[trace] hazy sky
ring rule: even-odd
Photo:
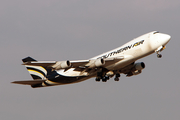
[[[93,120],[180,120],[180,81],[179,76],[180,70],[180,66],[179,62],[180,58],[179,52],[180,38],[180,1],[178,0],[87,0],[1,0],[0,5],[0,67],[1,78],[0,85],[0,119],[3,120]],[[111,78],[107,83],[97,82],[93,79],[71,85],[67,85],[33,89],[29,86],[11,84],[12,81],[19,80],[31,80],[29,73],[22,64],[21,59],[30,56],[38,60],[70,60],[87,59],[120,46],[136,37],[155,30],[171,35],[172,39],[167,45],[167,49],[162,52],[163,57],[159,59],[153,54],[137,61],[146,63],[146,67],[140,75],[129,77],[121,76],[121,79],[118,83]]]

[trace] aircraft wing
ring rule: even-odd
[[[39,66],[48,67],[52,67],[56,64],[59,63],[68,62],[66,61],[28,61],[30,62],[26,62],[21,65],[26,65]],[[89,63],[89,60],[78,60],[76,61],[69,61],[71,64],[72,65],[67,67],[74,67],[85,66],[85,64]]]
[[[78,67],[85,67],[86,64],[89,63],[90,60],[79,60],[75,61],[70,61],[73,68],[74,66],[75,68]]]
[[[89,68],[87,67],[92,68],[103,66],[104,67],[108,65],[113,64],[125,58],[123,57],[125,56],[117,56],[119,57],[114,57],[102,59],[95,59],[85,60],[69,61],[31,61],[23,63],[22,65],[28,65],[39,66],[52,68],[59,69],[74,68],[82,67]],[[102,66],[101,64],[102,61]]]

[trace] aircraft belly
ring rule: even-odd
[[[66,84],[73,83],[79,81],[82,77],[83,79],[83,76],[77,77],[71,77],[59,75],[59,76],[53,79],[50,79],[50,81],[56,82],[62,84]]]
[[[92,76],[70,76],[62,75],[57,73],[52,75],[54,76],[49,78],[48,79],[48,80],[56,83],[61,85],[62,84],[68,84],[80,82],[90,78],[94,76],[90,75]]]
[[[106,67],[108,70],[118,70],[125,67],[126,66],[134,62],[136,60],[132,59],[125,59],[127,60],[123,60],[113,65]]]
[[[122,60],[112,65],[105,67],[109,70],[118,70],[125,67],[126,66],[134,62],[138,59],[140,59],[144,54],[146,57],[147,52],[146,54],[146,51],[144,51],[140,48],[135,48],[137,49],[134,49],[124,52],[123,55],[125,58]]]
[[[51,76],[51,79],[49,79],[41,83],[31,85],[31,87],[35,88],[42,87],[52,86],[61,85],[71,84],[80,82],[88,79],[92,77],[93,76],[89,76],[85,77],[87,76],[72,77],[65,76],[61,75],[57,76],[59,77],[56,76],[56,78],[52,78]]]
[[[67,70],[64,69],[58,70],[56,72],[61,75],[64,76],[69,76],[73,77],[80,76],[86,76],[89,74],[86,72],[81,73],[83,72],[81,71],[76,71],[75,68],[71,68]]]
[[[95,73],[87,74],[87,72],[83,72],[85,73],[81,74],[80,75],[81,71],[74,71],[74,68],[70,68],[69,70],[62,69],[60,70],[56,70],[54,71],[47,77],[48,81],[44,83],[46,83],[46,86],[48,86],[48,84],[51,85],[59,85],[68,84],[80,82],[88,79],[95,76]]]

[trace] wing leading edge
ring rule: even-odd
[[[85,67],[89,67],[91,66],[96,67],[100,67],[95,65],[96,66],[91,65],[97,63],[98,60],[102,60],[99,62],[102,62],[103,67],[108,66],[106,65],[113,64],[115,62],[117,62],[125,58],[123,57],[125,56],[120,56],[118,57],[114,57],[102,59],[97,59],[85,60],[69,61],[31,61],[25,62],[21,65],[27,65],[40,66],[44,67],[53,68],[57,67],[59,65],[61,65],[61,67],[59,67],[61,69],[70,68]],[[64,68],[62,64],[66,64],[68,65],[64,65]]]

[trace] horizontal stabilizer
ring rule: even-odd
[[[32,85],[39,84],[47,80],[43,80],[39,79],[41,80],[36,80],[22,81],[15,81],[11,83],[19,84],[28,85]]]

